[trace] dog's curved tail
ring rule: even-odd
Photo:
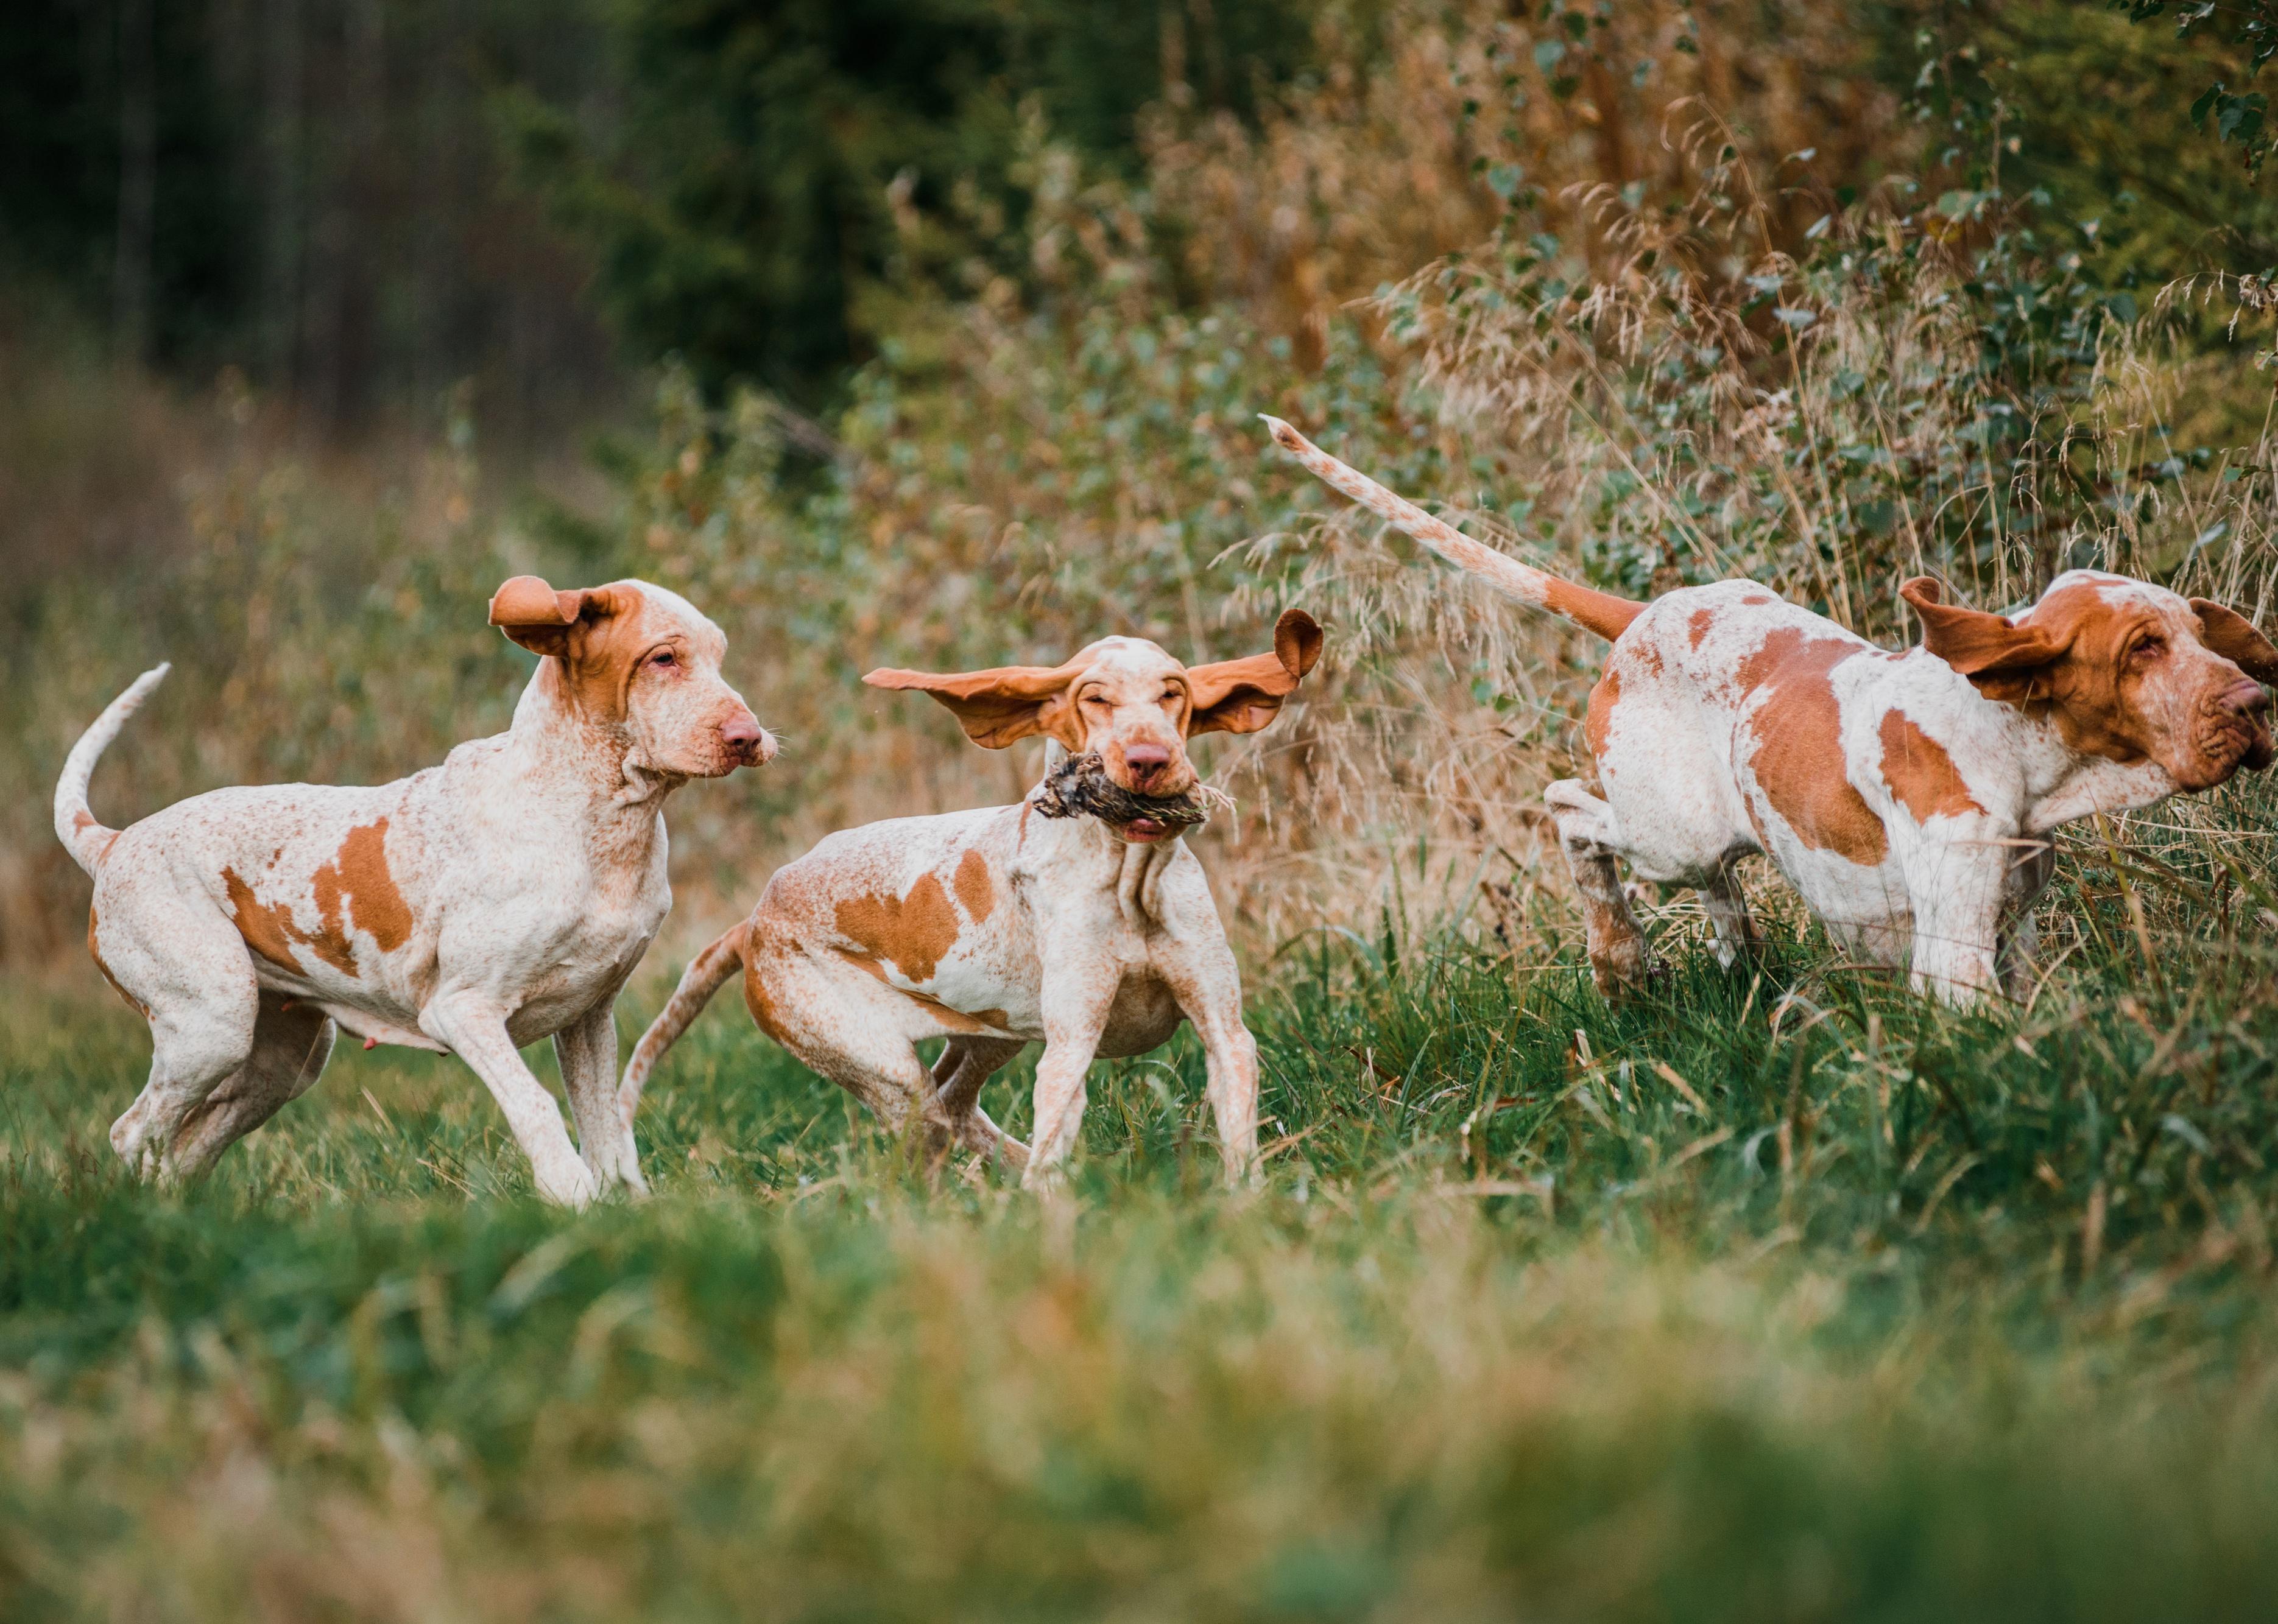
[[[748,920],[737,925],[705,948],[689,965],[675,992],[637,1042],[617,1091],[619,1110],[629,1129],[633,1121],[646,1082],[656,1064],[704,1009],[717,991],[743,968],[751,926]]]
[[[54,827],[58,838],[86,873],[94,878],[115,831],[96,821],[89,808],[88,795],[92,773],[99,759],[151,690],[167,675],[171,665],[163,663],[141,675],[109,705],[69,751],[57,785],[54,802]]]
[[[1476,541],[1320,449],[1286,422],[1261,413],[1276,442],[1319,478],[1448,560],[1520,601],[1552,612],[1609,641],[1619,637],[1647,606],[1574,583],[1535,568]]]

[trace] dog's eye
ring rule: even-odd
[[[1165,690],[1160,697],[1159,703],[1169,704],[1176,704],[1182,697],[1181,690],[1174,689]]]
[[[650,658],[649,663],[654,667],[660,669],[671,669],[677,666],[678,660],[674,652],[669,649],[656,651]]]
[[[2140,666],[2152,664],[2163,657],[2167,651],[2166,642],[2157,638],[2147,638],[2133,645],[2128,657],[2130,663]]]

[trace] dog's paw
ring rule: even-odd
[[[1664,961],[1648,952],[1591,957],[1592,979],[1601,996],[1609,1003],[1618,1003],[1637,993],[1655,994],[1665,988],[1670,974]]]
[[[600,1182],[582,1160],[573,1160],[560,1168],[539,1166],[532,1170],[539,1195],[552,1204],[581,1209],[590,1205],[600,1193]]]

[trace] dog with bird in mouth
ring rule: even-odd
[[[972,742],[996,750],[1040,734],[1047,739],[1048,774],[1017,804],[881,821],[830,835],[772,876],[751,916],[699,952],[631,1056],[619,1093],[628,1125],[655,1064],[721,987],[738,973],[755,1023],[807,1066],[843,1086],[885,1123],[919,1126],[936,1155],[955,1144],[1021,1167],[1029,1188],[1056,1183],[1077,1139],[1090,1061],[1148,1052],[1191,1019],[1204,1046],[1208,1091],[1228,1183],[1242,1181],[1256,1164],[1257,1064],[1235,959],[1200,865],[1181,837],[1212,805],[1186,753],[1189,739],[1210,732],[1253,733],[1269,725],[1319,657],[1323,636],[1311,617],[1295,608],[1279,617],[1270,653],[1187,667],[1150,641],[1117,636],[1090,644],[1064,664],[940,675],[885,668],[864,677],[874,688],[925,692],[951,711]],[[986,1079],[1040,1039],[1031,1143],[1004,1135],[978,1104]],[[914,1046],[932,1037],[948,1041],[930,1069]]]

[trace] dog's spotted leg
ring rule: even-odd
[[[1085,1106],[1088,1068],[1097,1051],[1120,978],[1112,967],[1100,964],[1094,957],[1070,955],[1060,966],[1047,954],[1042,1002],[1046,1045],[1036,1069],[1030,1158],[1023,1172],[1022,1186],[1031,1190],[1053,1189],[1064,1182],[1066,1162],[1077,1142]]]
[[[172,1170],[184,1178],[203,1174],[222,1153],[314,1085],[328,1063],[336,1034],[333,1022],[312,1005],[294,1003],[275,993],[262,994],[252,1049],[243,1064],[188,1115],[168,1157]]]
[[[1762,942],[1736,876],[1725,868],[1698,888],[1715,934],[1714,951],[1721,966],[1729,970],[1754,956]]]
[[[1975,1005],[1984,993],[2001,988],[1998,968],[1999,927],[2009,861],[2007,847],[1999,842],[1955,839],[1927,845],[1908,865],[1907,886],[1913,900],[1914,926],[1911,980],[1916,990],[1931,993],[1947,1003],[1961,1007]]]
[[[554,1043],[584,1161],[603,1188],[622,1184],[638,1197],[650,1193],[639,1167],[638,1152],[629,1117],[616,1108],[617,1036],[614,1015],[615,988],[608,997],[592,1010],[554,1034]]]
[[[1611,808],[1576,780],[1554,782],[1544,796],[1556,825],[1584,911],[1587,953],[1594,981],[1601,995],[1612,1001],[1647,980],[1657,970],[1621,886],[1616,862],[1621,839]]]

